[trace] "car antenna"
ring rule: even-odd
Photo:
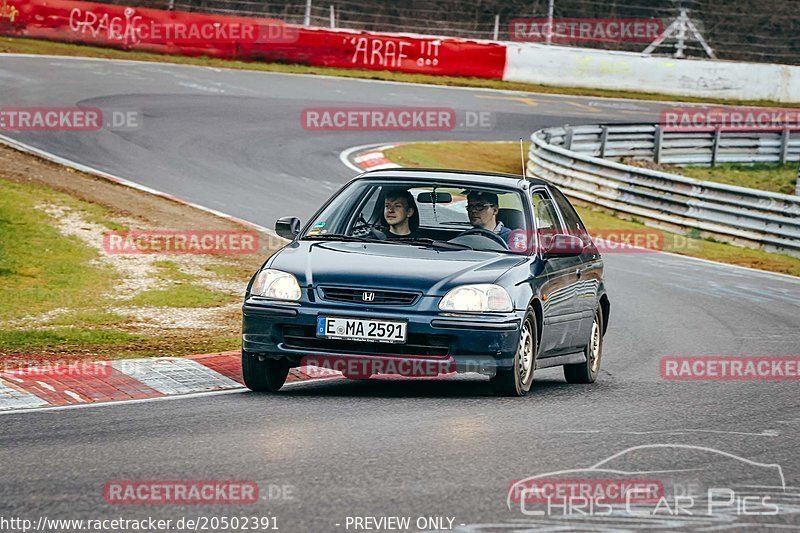
[[[526,172],[524,154],[523,141],[521,137],[519,140],[520,150],[521,164],[522,174],[522,178],[525,179],[526,177]]]

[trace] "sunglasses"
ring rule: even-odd
[[[467,211],[482,211],[488,207],[494,205],[492,204],[488,203],[484,203],[476,204],[478,203],[474,204],[467,204],[466,207]]]

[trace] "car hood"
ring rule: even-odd
[[[294,274],[301,286],[314,286],[329,285],[371,288],[401,289],[419,291],[426,295],[441,296],[454,286],[469,283],[492,283],[510,268],[525,261],[524,257],[487,251],[455,250],[444,250],[419,246],[377,243],[299,241],[292,243],[273,256],[266,266]]]

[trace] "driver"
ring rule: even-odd
[[[413,195],[406,189],[398,188],[388,190],[385,196],[383,215],[385,222],[385,227],[389,227],[386,233],[387,240],[402,239],[412,239],[418,237],[419,220],[419,216]]]
[[[476,228],[484,229],[492,232],[500,236],[507,243],[512,230],[504,226],[503,223],[497,220],[497,216],[499,209],[498,195],[487,191],[470,191],[467,196],[467,204],[466,208],[470,223]]]

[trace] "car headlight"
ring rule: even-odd
[[[439,309],[445,311],[477,312],[492,311],[502,311],[506,312],[514,310],[510,296],[504,288],[493,284],[476,284],[474,285],[464,285],[453,289],[446,294],[439,305]]]
[[[301,290],[296,278],[291,274],[277,270],[269,269],[263,269],[257,275],[251,288],[251,294],[264,297],[285,300],[299,300],[301,297]]]

